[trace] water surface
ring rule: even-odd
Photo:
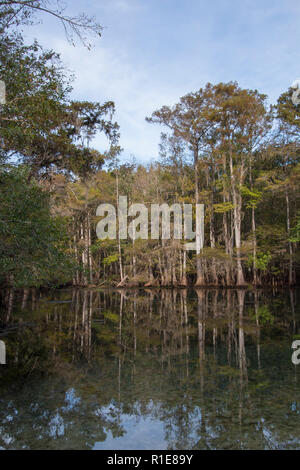
[[[3,292],[0,314],[0,339],[6,342],[7,366],[0,365],[0,448],[5,449],[282,449],[300,449],[300,424],[299,367],[291,363],[292,340],[299,338],[300,292],[212,290],[89,291],[85,290]]]

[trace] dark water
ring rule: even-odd
[[[300,367],[291,363],[291,342],[298,338],[300,321],[300,291],[283,292],[261,291],[254,292],[206,290],[192,291],[78,291],[67,290],[18,294],[3,293],[0,314],[0,339],[6,342],[7,365],[0,365],[0,447],[4,449],[267,449],[300,449]]]

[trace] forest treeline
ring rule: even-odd
[[[115,105],[112,100],[104,103],[72,100],[72,76],[65,70],[58,54],[44,49],[37,43],[26,45],[20,32],[22,25],[32,21],[32,5],[42,6],[43,2],[32,2],[24,7],[18,2],[0,1],[0,79],[6,83],[6,104],[0,106],[0,280],[2,285],[22,287],[70,284],[75,286],[102,285],[135,286],[209,286],[232,287],[252,285],[296,285],[300,278],[300,215],[299,211],[300,153],[300,107],[293,104],[291,97],[293,90],[289,89],[279,97],[276,105],[269,105],[267,96],[255,90],[243,89],[236,82],[209,84],[182,97],[171,107],[163,105],[146,118],[150,125],[160,125],[162,130],[158,153],[150,164],[144,165],[134,160],[124,161],[119,143],[119,126],[114,120]],[[195,252],[184,250],[185,240],[122,240],[98,240],[96,233],[96,208],[102,203],[118,204],[119,195],[128,196],[128,203],[159,204],[205,204],[205,246]],[[76,20],[63,16],[62,20],[80,37],[80,31],[101,31],[83,15]],[[107,138],[107,148],[101,152],[91,147],[93,136],[102,132]]]

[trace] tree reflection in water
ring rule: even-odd
[[[7,291],[2,293],[2,305],[0,313],[0,338],[6,342],[7,366],[0,366],[0,447],[7,449],[87,449],[91,448],[116,449],[225,449],[300,448],[299,395],[298,391],[299,369],[291,364],[291,343],[298,333],[300,306],[299,291],[287,292],[203,289],[191,290],[104,290],[100,291],[76,290],[41,292],[26,289],[23,293]]]

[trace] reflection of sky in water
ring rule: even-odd
[[[80,404],[81,400],[79,397],[76,397],[76,393],[73,387],[66,392],[65,401],[67,404],[61,409],[65,412],[73,410],[76,406]]]
[[[67,390],[65,394],[65,399],[66,405],[62,407],[57,412],[51,419],[49,423],[49,435],[53,438],[65,435],[65,427],[64,420],[62,414],[65,413],[76,410],[81,401],[80,397],[76,397],[76,393],[73,387],[72,389]]]
[[[121,426],[124,431],[124,436],[114,438],[110,430],[106,430],[107,436],[105,442],[96,442],[93,448],[95,450],[125,450],[129,449],[144,450],[164,450],[170,448],[173,440],[175,448],[175,437],[169,436],[168,441],[166,439],[166,423],[155,417],[159,415],[161,404],[156,404],[151,400],[146,406],[149,416],[131,415],[123,413],[119,417]],[[197,441],[196,429],[201,425],[201,410],[197,406],[193,411],[193,415],[190,420],[188,429],[189,441],[195,444]],[[101,408],[101,414],[107,418],[112,414],[116,414],[119,412],[113,403],[108,406]],[[136,410],[139,410],[139,403],[136,403]]]
[[[96,442],[93,448],[95,450],[123,450],[132,449],[141,450],[146,449],[165,450],[167,445],[165,441],[164,423],[158,420],[154,420],[150,417],[142,417],[137,420],[135,416],[123,414],[120,417],[121,422],[125,432],[123,436],[114,438],[110,430],[107,432],[107,436],[105,442]]]

